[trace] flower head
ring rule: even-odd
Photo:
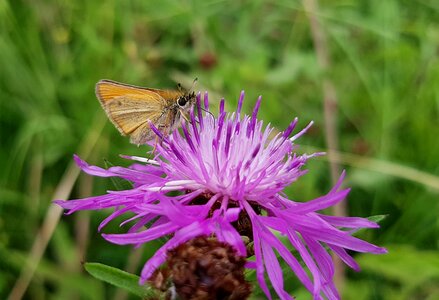
[[[270,291],[265,280],[266,274],[280,299],[292,299],[284,289],[283,273],[276,254],[290,267],[300,281],[313,295],[314,299],[320,299],[324,296],[330,299],[340,299],[333,282],[334,266],[327,247],[355,271],[360,268],[346,250],[379,254],[386,250],[352,236],[352,232],[360,228],[378,228],[377,224],[366,219],[323,215],[317,211],[336,205],[347,196],[350,190],[341,188],[344,172],[333,188],[325,195],[307,202],[296,202],[288,199],[281,191],[307,172],[303,168],[308,159],[322,153],[297,155],[295,142],[309,127],[291,136],[297,124],[296,118],[286,130],[272,137],[274,129],[256,118],[261,101],[259,97],[251,116],[240,114],[245,93],[241,93],[236,113],[225,113],[223,99],[217,118],[210,114],[202,114],[200,93],[197,97],[197,114],[192,109],[189,122],[183,122],[181,132],[175,131],[166,137],[152,126],[162,143],[156,145],[158,154],[154,160],[138,157],[125,157],[136,162],[129,167],[112,167],[106,170],[86,163],[75,156],[75,160],[82,170],[89,174],[102,177],[116,176],[131,181],[134,186],[129,190],[109,192],[105,195],[78,200],[56,202],[71,213],[80,210],[92,210],[114,208],[114,212],[101,223],[99,230],[113,219],[128,212],[135,214],[120,225],[133,222],[126,234],[103,234],[104,238],[113,243],[139,245],[164,236],[171,237],[145,264],[141,274],[141,283],[145,282],[161,264],[165,262],[169,251],[198,236],[215,236],[219,241],[231,245],[243,258],[248,256],[244,235],[252,241],[253,247],[250,254],[254,254],[254,260],[248,260],[245,267],[255,269],[258,282],[265,294],[271,299]],[[291,252],[291,248],[296,249],[309,273]],[[204,110],[209,110],[207,92],[204,96]],[[289,245],[280,240],[279,236],[285,237]]]

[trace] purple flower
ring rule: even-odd
[[[333,188],[325,195],[307,202],[296,202],[287,198],[281,191],[307,172],[303,167],[309,158],[322,154],[296,155],[294,141],[304,133],[308,127],[290,137],[297,124],[297,118],[282,132],[271,138],[274,129],[256,118],[261,101],[260,96],[251,116],[240,114],[245,93],[241,93],[236,112],[230,114],[224,111],[224,100],[221,101],[219,115],[215,118],[209,114],[202,114],[200,93],[197,97],[197,113],[191,111],[190,122],[182,122],[182,133],[175,131],[165,138],[155,127],[155,132],[161,136],[162,143],[157,145],[157,156],[154,160],[138,157],[125,157],[136,162],[129,167],[112,167],[106,170],[86,163],[75,156],[75,160],[81,169],[88,174],[103,177],[115,176],[131,181],[134,185],[132,189],[121,191],[110,191],[105,195],[78,200],[55,202],[72,213],[79,210],[93,210],[114,208],[114,212],[101,223],[99,230],[115,218],[128,212],[135,214],[120,224],[133,223],[126,234],[102,234],[104,238],[113,243],[139,245],[164,236],[171,237],[146,263],[141,274],[141,283],[145,282],[165,260],[169,250],[198,236],[215,235],[218,240],[232,245],[240,255],[247,257],[247,249],[242,237],[243,233],[239,224],[242,219],[250,220],[249,239],[253,241],[254,261],[247,261],[247,267],[255,269],[258,282],[265,294],[272,299],[265,278],[266,274],[280,299],[293,299],[284,289],[283,273],[277,257],[285,261],[301,282],[312,294],[315,299],[340,299],[333,282],[334,266],[328,248],[340,257],[347,265],[355,270],[360,268],[347,251],[368,252],[376,254],[386,253],[385,249],[371,244],[352,236],[353,232],[361,228],[377,228],[378,224],[362,218],[328,216],[317,212],[341,202],[349,194],[349,189],[341,188],[344,172]],[[295,249],[302,259],[304,265],[290,252],[291,247]],[[204,96],[204,109],[209,110],[207,92]],[[284,237],[282,242],[278,236]]]

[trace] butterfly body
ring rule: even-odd
[[[165,135],[169,134],[173,130],[179,125],[181,115],[185,113],[192,107],[195,102],[195,94],[182,89],[174,90],[162,90],[135,86],[121,83],[109,80],[100,80],[96,85],[96,95],[110,120],[122,135],[129,135],[131,143],[139,145],[154,139],[156,135],[150,126],[151,123],[161,132]]]

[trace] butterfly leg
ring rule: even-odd
[[[155,140],[154,147],[152,151],[153,155],[154,154],[157,148],[157,144],[163,145],[162,144],[163,142],[165,137],[169,135],[170,131],[170,127],[165,125],[159,125],[158,127],[159,131],[164,135],[161,137],[157,135],[156,134]]]
[[[154,155],[157,149],[157,144],[160,138],[158,137],[160,136],[156,136],[155,140],[154,147],[151,153],[153,154],[151,155]]]
[[[181,115],[184,119],[185,120],[189,123],[191,123],[190,118],[189,120],[188,115],[187,117],[185,113],[181,113]]]

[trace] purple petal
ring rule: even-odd
[[[281,268],[274,252],[270,246],[266,243],[262,243],[262,252],[267,272],[273,287],[281,299],[291,299],[293,298],[284,291],[283,282],[283,277]]]
[[[75,154],[74,156],[74,160],[78,166],[80,168],[86,173],[90,175],[102,177],[107,177],[116,176],[111,172],[109,172],[109,171],[96,166],[91,166],[85,162],[86,161],[81,160],[79,156]]]
[[[301,136],[312,126],[314,122],[312,120],[307,126],[298,133],[297,134],[290,138],[290,140],[294,142],[296,140]]]
[[[314,298],[318,298],[320,294],[321,286],[321,276],[319,270],[314,261],[312,257],[309,253],[305,246],[303,245],[298,236],[295,232],[288,228],[288,236],[290,241],[293,246],[299,253],[306,265],[310,271],[314,279],[314,283],[313,294]]]
[[[148,229],[138,233],[116,234],[101,234],[105,239],[113,243],[121,245],[133,244],[144,243],[151,241],[168,234],[172,233],[177,230],[178,226],[173,224],[171,222],[164,224]]]
[[[237,250],[238,254],[244,257],[246,257],[247,256],[246,249],[245,245],[241,237],[234,227],[230,224],[230,223],[222,221],[224,222],[218,222],[218,226],[214,226],[215,230],[216,238],[217,236],[218,240],[226,243],[232,246]]]
[[[199,131],[197,126],[197,122],[195,118],[194,111],[192,108],[190,111],[190,118],[191,122],[190,122],[192,127],[192,131],[191,131],[194,135],[195,139],[197,142],[197,144],[200,144],[200,138]]]
[[[245,265],[245,268],[250,269],[256,269],[257,267],[256,262],[248,260],[247,261]]]
[[[305,226],[299,226],[297,230],[301,232],[302,235],[308,235],[320,241],[337,246],[359,252],[368,252],[378,254],[383,254],[388,252],[385,248],[379,247],[369,243],[357,238],[350,236],[349,234],[336,229],[325,228],[321,226],[314,226],[309,223]],[[301,219],[296,216],[296,220]],[[309,227],[309,225],[313,226],[314,228]]]
[[[181,126],[185,137],[187,142],[193,153],[196,153],[196,150],[194,145],[192,141],[192,139],[188,131],[187,127],[185,123],[185,121],[183,121]]]
[[[331,257],[323,246],[319,243],[305,236],[303,238],[316,262],[321,272],[322,278],[324,279],[324,283],[322,287],[325,295],[330,299],[337,300],[341,298],[336,289],[333,280],[334,272],[334,265]]]
[[[199,125],[201,130],[202,130],[204,126],[203,125],[203,119],[201,107],[201,93],[199,92],[196,97],[196,102],[198,118]]]
[[[358,217],[346,217],[332,216],[320,214],[318,214],[318,216],[333,226],[339,227],[350,228],[379,228],[380,226],[376,223],[367,219]]]
[[[131,207],[127,207],[122,209],[116,210],[101,222],[98,228],[99,233],[100,232],[102,228],[106,226],[110,221],[121,215],[125,213],[131,209]]]
[[[253,236],[254,246],[256,270],[256,274],[257,280],[261,288],[264,292],[268,299],[272,299],[271,295],[265,280],[264,275],[264,271],[265,271],[262,252],[262,243],[260,239],[258,231],[256,231],[253,227]]]
[[[225,101],[223,97],[220,101],[219,110],[219,114],[220,116],[223,112],[224,114],[225,105]]]
[[[250,133],[254,132],[256,123],[257,122],[257,118],[258,110],[259,110],[262,98],[262,96],[259,96],[256,102],[254,109],[252,113],[252,115],[250,123],[248,127],[247,134],[247,136],[250,136]]]
[[[291,212],[295,214],[305,214],[316,211],[324,209],[332,206],[343,200],[347,195],[350,191],[350,189],[346,189],[341,191],[334,193],[329,194],[304,203],[298,203],[298,205],[293,208],[288,209],[288,212]]]
[[[360,269],[359,265],[356,262],[343,248],[336,246],[332,245],[328,245],[328,247],[336,253],[349,267],[358,272]]]
[[[204,106],[207,111],[209,111],[209,104],[208,93],[207,90],[204,94]]]
[[[245,94],[244,90],[243,92],[242,90],[239,98],[237,107],[236,114],[239,115],[241,111],[244,99]]]
[[[284,131],[282,135],[285,139],[286,138],[291,134],[298,122],[298,118],[296,117],[289,125],[285,131]]]
[[[278,252],[285,261],[291,267],[298,278],[305,286],[308,290],[312,291],[312,286],[313,286],[306,273],[300,264],[297,260],[289,251],[268,229],[261,226],[262,225],[257,225],[258,229],[264,233],[263,237],[265,243],[267,243],[273,247],[275,247]],[[255,228],[255,224],[260,223],[258,222],[265,223],[271,221],[272,225],[274,220],[275,222],[275,218],[267,218],[258,216],[252,219],[252,224]],[[255,221],[256,218],[259,221]]]

